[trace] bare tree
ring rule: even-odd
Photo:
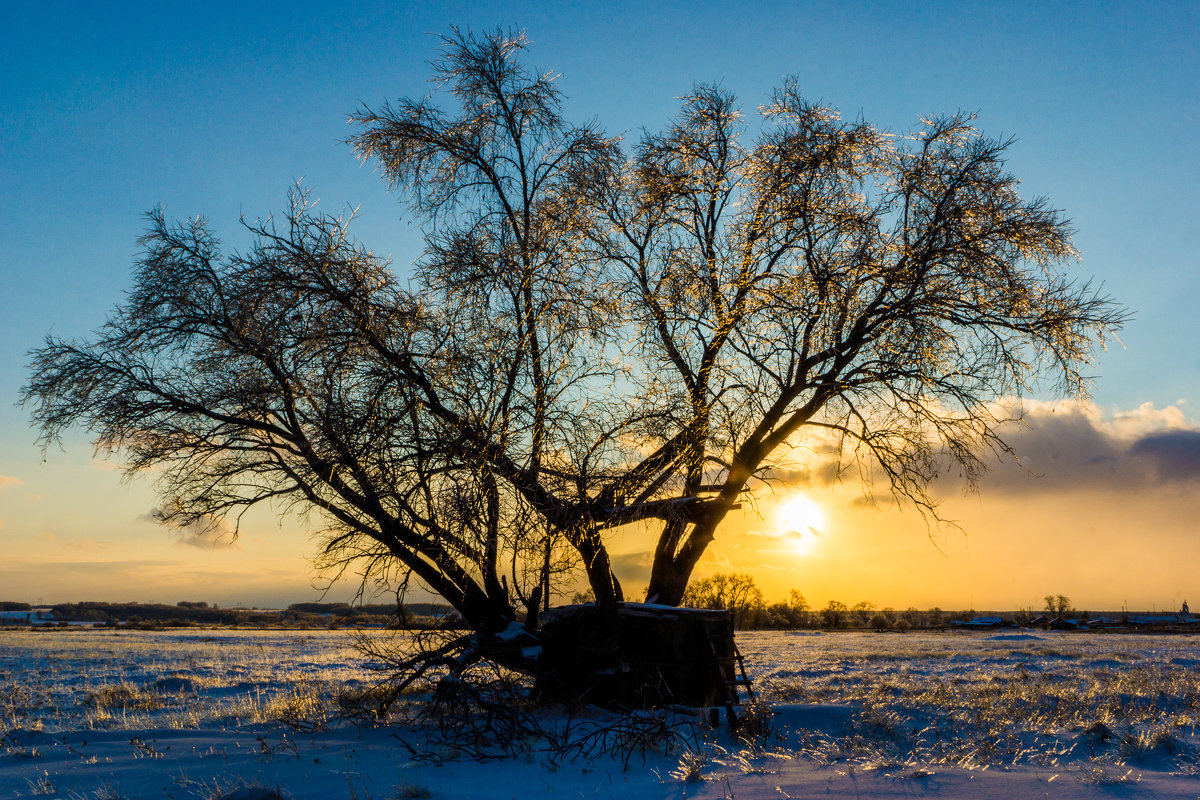
[[[773,461],[812,434],[828,437],[894,494],[937,516],[929,482],[951,469],[974,481],[988,451],[1004,451],[997,400],[1052,382],[1069,395],[1085,396],[1092,348],[1123,322],[1123,310],[1061,270],[1073,257],[1069,223],[1043,199],[1022,201],[1003,161],[1010,142],[984,138],[963,115],[926,120],[912,133],[898,137],[806,101],[792,82],[775,91],[753,133],[732,96],[714,87],[696,87],[669,128],[628,148],[593,125],[569,125],[554,78],[522,65],[523,36],[453,33],[433,67],[439,95],[356,112],[353,144],[425,224],[426,248],[407,289],[386,263],[349,237],[348,220],[318,214],[298,189],[283,220],[251,222],[249,249],[226,254],[202,219],[175,224],[152,212],[129,297],[90,341],[49,340],[32,355],[32,379],[23,392],[46,444],[77,423],[94,430],[99,450],[122,457],[128,471],[154,474],[164,498],[164,522],[211,525],[263,501],[312,514],[322,527],[324,562],[396,590],[415,580],[447,599],[482,636],[447,645],[438,657],[455,658],[466,648],[536,671],[512,644],[515,623],[534,631],[540,613],[580,569],[601,607],[625,599],[608,551],[609,532],[635,523],[657,529],[648,600],[677,605],[698,560],[744,494],[772,479]]]
[[[691,582],[682,600],[683,605],[698,608],[728,610],[733,616],[735,626],[739,628],[755,627],[766,608],[763,596],[752,575],[745,573],[718,573],[706,578]]]
[[[1060,617],[1072,610],[1071,599],[1064,595],[1061,594],[1057,595],[1046,595],[1044,599],[1046,611],[1050,614],[1055,616]]]
[[[844,602],[832,600],[820,611],[821,623],[824,627],[835,628],[842,627],[845,623],[850,610]]]
[[[861,601],[852,606],[850,610],[856,615],[859,624],[863,626],[867,625],[872,617],[876,608],[875,604],[869,601]]]

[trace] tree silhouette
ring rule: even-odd
[[[1060,594],[1058,595],[1046,595],[1044,598],[1046,611],[1050,614],[1055,616],[1060,617],[1072,610],[1070,597]]]
[[[90,341],[49,340],[32,354],[32,378],[23,393],[46,444],[77,423],[93,430],[99,450],[156,479],[167,523],[209,526],[262,502],[307,513],[320,528],[324,565],[394,589],[414,580],[446,599],[481,636],[457,645],[484,649],[519,620],[532,630],[556,591],[570,592],[579,569],[602,607],[625,599],[607,547],[611,531],[635,525],[654,536],[648,600],[677,605],[697,562],[744,494],[774,479],[773,462],[811,434],[834,438],[842,458],[881,478],[889,491],[936,516],[929,483],[949,470],[975,481],[987,452],[1009,450],[997,430],[1006,413],[993,401],[1051,383],[1070,396],[1086,396],[1091,353],[1125,318],[1108,298],[1062,274],[1073,256],[1069,222],[1044,199],[1022,200],[1003,161],[1010,142],[986,138],[962,114],[930,119],[900,137],[806,100],[792,81],[773,92],[752,132],[731,94],[697,85],[667,129],[628,146],[592,125],[569,124],[553,77],[522,64],[523,36],[452,32],[434,66],[435,95],[357,111],[352,146],[384,176],[425,229],[425,250],[406,286],[386,261],[352,240],[348,219],[319,214],[298,188],[283,218],[246,223],[253,241],[245,251],[226,253],[203,219],[174,223],[153,211],[128,296]]]
[[[757,627],[761,616],[766,608],[762,593],[752,575],[744,573],[717,573],[709,577],[690,583],[683,597],[683,605],[699,608],[728,610],[733,615],[734,625],[738,628]]]

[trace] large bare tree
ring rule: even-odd
[[[265,500],[319,519],[325,563],[394,587],[414,578],[452,604],[477,631],[504,638],[518,620],[534,630],[540,610],[581,571],[602,606],[625,599],[607,549],[611,530],[636,524],[656,537],[648,600],[677,605],[698,560],[744,494],[771,480],[774,462],[813,433],[840,443],[842,454],[881,474],[892,493],[936,514],[927,486],[948,468],[974,479],[988,451],[1003,450],[996,400],[1052,385],[1068,395],[1086,396],[1092,349],[1122,323],[1125,313],[1095,290],[1063,275],[1074,256],[1069,222],[1044,199],[1023,200],[1003,161],[1010,142],[988,139],[963,115],[926,120],[908,135],[894,135],[806,101],[792,82],[777,90],[751,126],[732,96],[715,87],[697,86],[667,130],[632,145],[564,120],[555,80],[522,64],[523,37],[452,33],[434,65],[435,95],[357,111],[352,146],[381,172],[424,225],[427,246],[408,283],[348,235],[349,220],[319,215],[298,188],[283,219],[248,223],[252,241],[245,251],[224,254],[207,224],[197,218],[176,224],[153,212],[128,297],[90,341],[50,340],[35,353],[25,397],[47,443],[78,423],[93,430],[99,447],[158,480],[167,523],[212,523]]]

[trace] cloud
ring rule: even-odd
[[[766,539],[804,539],[810,537],[819,537],[820,533],[815,527],[809,526],[805,530],[783,528],[773,529],[761,529],[747,530],[745,535]]]
[[[19,478],[12,476],[0,475],[0,489],[10,486],[23,484],[23,481]]]
[[[1200,431],[1192,430],[1179,430],[1149,435],[1137,440],[1129,450],[1131,455],[1152,464],[1158,476],[1164,480],[1176,482],[1190,482],[1200,478]]]
[[[772,468],[767,470],[766,477],[771,481],[799,487],[807,487],[813,484],[815,479],[813,468],[807,465],[802,465],[794,468]]]
[[[997,463],[983,482],[984,489],[1013,492],[1118,489],[1151,487],[1169,483],[1200,483],[1200,430],[1188,426],[1177,406],[1159,410],[1147,403],[1134,410],[1105,414],[1077,405],[1034,404],[1026,408],[1021,425],[1008,426],[1002,433],[1019,460]]]
[[[610,556],[614,573],[620,578],[623,583],[638,582],[649,582],[653,559],[653,551],[644,551]]]
[[[767,538],[773,539],[782,538],[786,536],[799,535],[799,532],[788,531],[767,529],[746,530],[746,535],[754,537]]]
[[[167,526],[169,536],[176,541],[177,545],[211,550],[231,548],[240,549],[235,528],[224,519],[211,515],[205,515],[199,519],[181,524],[172,521],[170,514],[165,507],[160,506],[138,516],[138,521],[149,521]]]
[[[1012,447],[1015,457],[984,459],[991,470],[981,479],[980,490],[987,492],[1024,493],[1101,490],[1196,484],[1200,489],[1200,427],[1189,421],[1179,403],[1159,409],[1149,402],[1132,409],[1103,410],[1072,402],[1055,403],[1032,400],[1016,405],[1012,402],[997,403],[998,415],[1014,413],[1020,419],[999,425],[999,434]],[[807,463],[773,470],[770,476],[782,486],[805,488],[839,483],[854,484],[856,475],[871,472],[869,464],[858,465],[851,459],[840,465],[828,447],[814,449]],[[933,488],[934,495],[945,496],[963,487],[958,471],[948,468]],[[875,481],[873,497],[862,497],[859,503],[889,505],[886,481]]]

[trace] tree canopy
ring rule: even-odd
[[[433,65],[435,94],[356,111],[351,143],[424,225],[425,251],[407,279],[350,236],[351,219],[322,215],[299,187],[282,218],[248,222],[250,247],[227,254],[204,219],[170,222],[161,209],[151,213],[128,296],[90,340],[50,339],[34,353],[25,398],[47,443],[75,424],[94,431],[98,448],[158,481],[166,523],[208,525],[262,502],[305,512],[321,523],[323,562],[395,588],[414,578],[446,600],[480,631],[500,632],[520,618],[532,627],[554,593],[583,573],[601,605],[625,598],[608,549],[611,531],[635,524],[654,541],[648,600],[677,605],[698,560],[742,495],[772,480],[777,459],[816,434],[880,475],[892,493],[935,514],[930,481],[951,469],[974,481],[989,451],[1005,451],[998,400],[1052,385],[1069,396],[1086,397],[1091,353],[1124,321],[1124,311],[1090,285],[1065,274],[1075,257],[1069,221],[1044,198],[1022,199],[1004,161],[1012,141],[987,138],[962,114],[927,119],[897,135],[805,99],[794,80],[776,89],[751,125],[734,97],[717,86],[696,85],[666,129],[631,142],[564,120],[557,81],[524,65],[525,38],[498,32],[478,36],[454,31]]]

